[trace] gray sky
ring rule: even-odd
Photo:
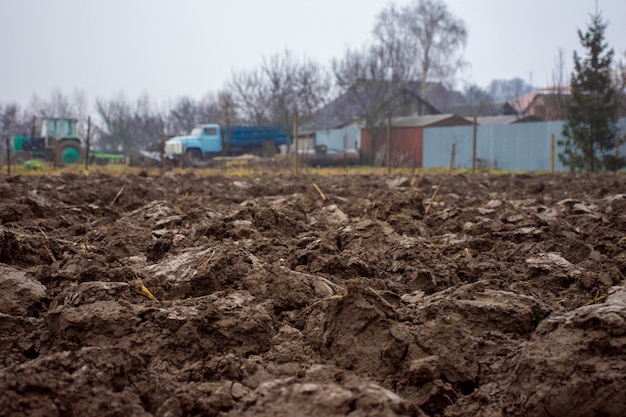
[[[56,89],[67,95],[82,90],[90,104],[97,98],[112,98],[123,92],[129,100],[147,94],[159,104],[185,96],[199,98],[210,92],[217,92],[235,71],[253,69],[261,64],[262,58],[290,49],[297,55],[316,59],[323,63],[341,55],[347,46],[358,47],[370,39],[375,16],[389,3],[385,0],[262,0],[0,0],[0,103],[17,102],[26,106],[35,94],[46,101]],[[590,15],[595,9],[596,0],[446,0],[450,11],[466,22],[469,32],[465,58],[472,65],[464,76],[465,80],[486,87],[491,80],[520,77],[538,86],[551,84],[559,47],[564,49],[568,73],[572,68],[572,52],[581,49],[576,30],[586,30]],[[607,40],[619,59],[626,49],[626,4],[623,0],[598,0],[598,6],[609,23]],[[411,0],[398,0],[396,4],[407,4]]]

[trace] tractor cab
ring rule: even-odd
[[[78,162],[81,155],[81,141],[77,134],[77,126],[78,120],[73,118],[57,117],[41,119],[41,135],[44,140],[44,145],[46,149],[52,149],[57,153],[56,158],[58,164],[69,164]]]
[[[67,118],[44,118],[41,122],[41,136],[45,138],[45,144],[46,148],[52,147],[57,141],[57,143],[67,139],[80,141],[77,135],[77,119]]]

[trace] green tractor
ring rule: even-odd
[[[41,118],[40,133],[39,137],[35,135],[35,126],[33,126],[33,131],[31,136],[16,136],[12,138],[12,160],[17,163],[23,163],[34,158],[41,159],[54,162],[56,166],[61,166],[80,162],[82,154],[82,147],[81,140],[77,135],[76,129],[78,120],[73,118],[55,117],[53,118]]]

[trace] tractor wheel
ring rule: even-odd
[[[80,144],[72,141],[62,142],[59,146],[57,156],[57,165],[62,166],[68,164],[72,164],[80,162],[81,152],[81,148]]]
[[[200,150],[195,148],[191,148],[193,149],[188,149],[185,154],[184,162],[184,166],[187,167],[193,167],[198,166],[200,162],[202,159],[202,155]]]

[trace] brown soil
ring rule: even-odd
[[[0,415],[21,416],[436,416],[625,416],[626,408],[626,176],[473,175],[397,177],[361,176],[325,177],[266,176],[230,178],[184,175],[111,177],[95,173],[88,176],[20,177],[0,180]]]

